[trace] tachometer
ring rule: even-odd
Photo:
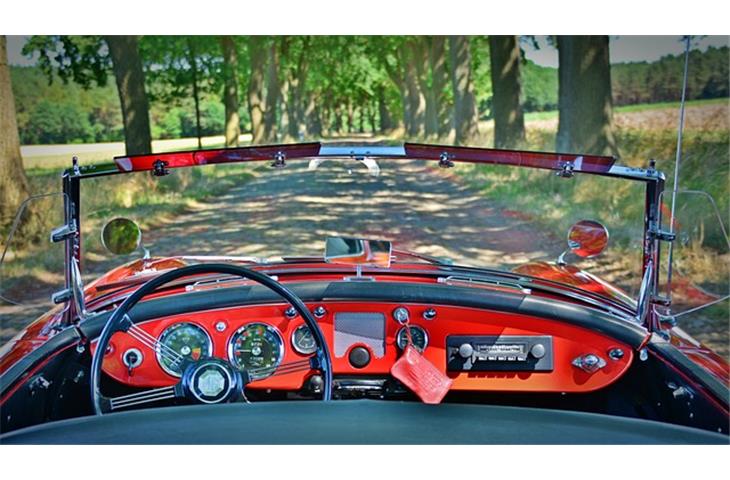
[[[301,325],[294,330],[291,338],[293,347],[298,353],[306,355],[314,353],[317,349],[317,345],[311,331],[307,325]]]
[[[232,336],[228,345],[228,355],[231,362],[240,369],[246,369],[252,379],[258,379],[270,376],[282,361],[284,353],[284,346],[281,335],[274,327],[261,323],[250,323],[238,329]]]
[[[428,344],[428,334],[422,327],[415,325],[409,326],[414,348],[420,352],[424,351]],[[396,341],[398,347],[402,350],[407,346],[408,340],[405,327],[402,327],[397,334]]]
[[[164,350],[170,349],[185,358],[195,361],[203,357],[212,355],[212,342],[207,332],[201,327],[195,324],[186,322],[181,322],[170,326],[164,330],[158,339],[159,343],[163,345]],[[181,374],[181,365],[173,360],[170,355],[162,355],[159,349],[156,354],[157,360],[163,370],[172,376],[179,377]]]

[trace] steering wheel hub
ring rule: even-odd
[[[242,375],[225,362],[213,359],[208,359],[190,365],[185,369],[182,380],[183,389],[198,402],[211,404],[234,400],[242,390],[243,382]]]

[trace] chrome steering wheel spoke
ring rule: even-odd
[[[183,397],[182,390],[179,383],[171,386],[150,389],[130,394],[113,397],[102,397],[103,412],[107,413],[126,408],[133,407],[155,402]]]

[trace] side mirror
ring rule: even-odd
[[[368,240],[356,238],[338,237],[328,237],[326,241],[325,252],[325,260],[327,263],[365,266],[375,266],[385,268],[390,266],[391,249],[392,247],[391,242],[382,240]]]
[[[140,247],[142,237],[140,227],[132,220],[120,217],[111,220],[104,225],[101,234],[101,241],[105,248],[110,252],[117,255],[126,255],[132,253]]]
[[[608,244],[609,234],[605,226],[598,222],[590,220],[581,220],[572,226],[569,230],[567,239],[569,251],[582,258],[591,258],[596,256],[603,252]],[[565,264],[564,257],[567,251],[558,258],[558,264]]]

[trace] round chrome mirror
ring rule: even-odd
[[[104,225],[101,234],[102,245],[110,252],[119,255],[126,255],[131,253],[138,249],[141,243],[141,230],[135,222],[129,219],[120,217],[111,220]]]
[[[583,258],[590,258],[599,255],[606,247],[608,242],[609,236],[608,230],[601,223],[590,220],[581,220],[571,227],[568,234],[568,245],[571,251],[576,255]]]

